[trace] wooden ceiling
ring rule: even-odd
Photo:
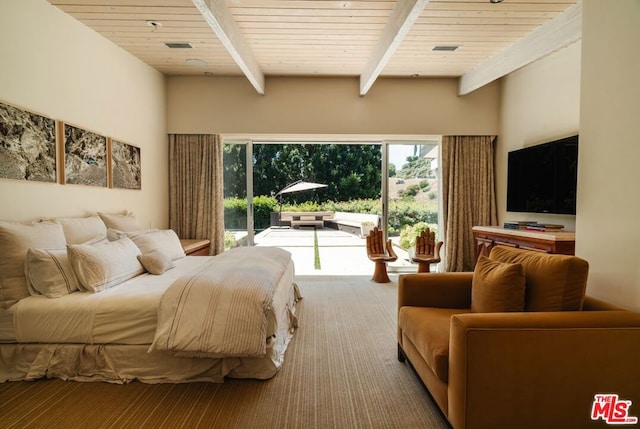
[[[461,77],[460,94],[469,92],[529,62],[580,39],[580,0],[507,0],[494,4],[487,0],[359,0],[343,1],[321,0],[47,0],[52,4],[166,75],[247,75],[258,92],[264,93],[264,76],[360,76],[361,94],[365,94],[378,76],[395,77]],[[189,43],[191,48],[170,49],[165,43]],[[435,46],[458,47],[455,51],[433,50]],[[190,65],[188,60],[199,60],[200,65]],[[209,23],[203,10],[210,15]],[[546,44],[540,52],[540,43]]]

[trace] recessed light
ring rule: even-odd
[[[495,3],[500,3],[504,0],[490,0],[490,3],[497,4]]]
[[[206,62],[200,59],[186,59],[185,62],[187,65],[197,67],[204,67],[208,64]]]
[[[153,28],[153,30],[155,30],[160,28],[164,25],[161,22],[152,20],[147,20],[145,24]]]

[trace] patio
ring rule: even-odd
[[[281,228],[269,228],[255,236],[256,246],[270,246],[279,247],[291,252],[295,265],[297,275],[372,275],[374,266],[372,262],[368,259],[366,251],[366,239],[346,232],[327,228],[322,229],[302,228],[297,229]],[[388,269],[389,273],[410,272],[416,272],[417,266],[409,262],[407,253],[398,246],[393,246],[399,258],[395,263],[389,264]],[[316,236],[319,265],[319,270],[315,265],[316,259],[315,254],[316,250],[315,241]]]

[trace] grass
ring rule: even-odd
[[[317,231],[318,230],[314,229],[314,269],[319,270],[321,269],[320,256],[319,250],[318,239]]]

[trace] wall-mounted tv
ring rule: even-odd
[[[508,152],[507,211],[518,212],[562,214],[576,214],[576,208],[577,168],[578,156],[578,135]]]

